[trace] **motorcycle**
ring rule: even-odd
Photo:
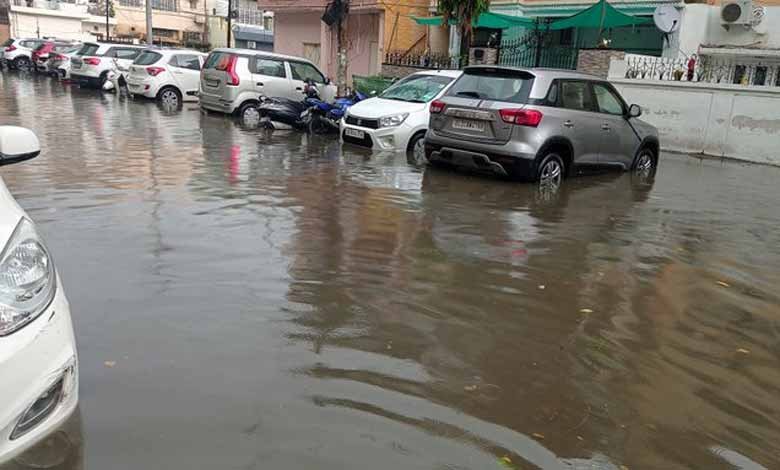
[[[278,130],[308,130],[309,122],[311,118],[310,107],[305,101],[297,101],[286,98],[272,98],[261,96],[259,105],[257,109],[259,116],[259,124],[267,129]]]
[[[354,91],[346,97],[336,98],[333,103],[328,103],[320,99],[316,84],[311,81],[305,81],[304,91],[307,97],[304,101],[310,106],[309,133],[322,134],[332,131],[339,132],[339,123],[346,113],[347,109],[354,104],[367,98],[368,97],[358,91]]]

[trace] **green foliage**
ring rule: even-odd
[[[478,18],[481,13],[488,11],[491,0],[440,0],[438,3],[438,13],[444,17],[445,25],[452,19],[458,21],[462,31],[464,31],[470,34],[472,29],[472,23]]]

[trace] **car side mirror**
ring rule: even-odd
[[[325,78],[325,83],[326,85],[330,85],[332,82],[330,78],[328,77]]]
[[[629,107],[628,113],[628,117],[631,118],[637,118],[641,116],[642,114],[642,110],[640,106],[636,104],[631,104]]]
[[[30,130],[26,128],[14,126],[0,126],[0,166],[11,164],[31,159],[37,156],[40,152],[40,144],[36,135]]]

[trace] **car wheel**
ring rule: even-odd
[[[259,124],[261,118],[259,109],[257,103],[249,102],[242,105],[239,110],[239,116],[242,122],[246,125],[255,125]]]
[[[425,132],[421,132],[416,134],[411,138],[407,147],[407,161],[410,165],[419,166],[425,165],[428,162],[425,154]]]
[[[22,71],[29,71],[31,67],[31,60],[24,56],[20,56],[13,60],[15,69]]]
[[[157,98],[160,103],[163,107],[173,109],[178,108],[182,101],[182,97],[180,92],[176,88],[170,87],[166,87],[161,90],[158,94]]]
[[[657,166],[657,159],[654,153],[651,149],[645,148],[640,150],[635,158],[632,170],[636,176],[642,179],[650,179],[654,177]]]
[[[557,191],[561,184],[565,173],[565,167],[562,159],[557,153],[548,153],[542,160],[538,167],[537,174],[537,179],[540,189],[546,191]]]

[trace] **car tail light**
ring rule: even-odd
[[[12,52],[16,50],[17,48],[12,44],[5,48],[5,52]]]
[[[236,67],[238,56],[236,55],[231,55],[226,66],[226,71],[229,77],[227,85],[233,86],[237,86],[240,84],[240,80],[236,72]]]
[[[430,109],[430,113],[433,114],[437,114],[442,112],[446,106],[444,102],[436,100],[432,102],[431,101]]]
[[[96,66],[100,64],[100,59],[98,58],[89,57],[84,59],[83,58],[83,63],[89,65]]]
[[[59,54],[54,54],[52,58],[54,60],[64,60],[67,58],[63,55]]]
[[[501,109],[499,113],[503,121],[512,124],[533,127],[537,127],[543,118],[543,114],[539,110],[516,109]]]
[[[146,67],[146,72],[151,76],[155,77],[159,74],[165,71],[165,69],[161,67]]]

